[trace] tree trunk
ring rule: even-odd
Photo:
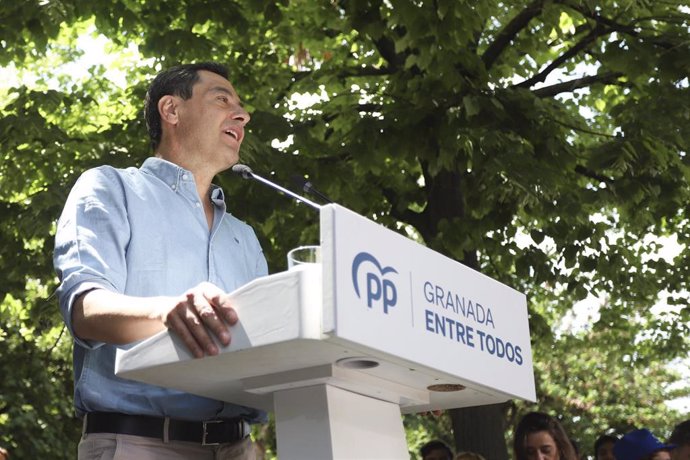
[[[487,460],[509,460],[505,439],[505,428],[504,424],[506,403],[456,409],[449,410],[452,422],[456,451],[458,453],[466,451],[482,454]]]

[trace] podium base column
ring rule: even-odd
[[[332,459],[353,459],[408,460],[409,456],[400,410],[396,404],[361,395],[326,384],[317,385],[277,391],[274,396],[277,444],[277,452],[279,460]]]

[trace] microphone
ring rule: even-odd
[[[316,209],[320,210],[322,206],[287,189],[264,178],[254,173],[249,166],[241,164],[236,164],[230,169],[235,173],[240,175],[245,179],[255,179],[283,193]]]
[[[322,200],[328,203],[335,203],[331,199],[313,187],[312,183],[304,178],[298,175],[294,175],[293,178],[294,183],[299,187],[306,193],[309,193],[320,198]]]

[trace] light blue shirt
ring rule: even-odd
[[[212,187],[211,198],[215,209],[213,225],[210,232],[192,173],[160,158],[148,158],[140,168],[117,169],[105,166],[86,171],[79,179],[70,193],[57,227],[54,265],[61,282],[58,292],[61,311],[65,322],[74,339],[75,406],[78,413],[102,411],[161,416],[192,420],[242,416],[250,421],[260,421],[266,416],[263,412],[202,397],[120,378],[114,375],[114,363],[117,346],[82,340],[74,335],[71,317],[73,302],[82,294],[96,287],[131,296],[176,296],[206,280],[229,292],[257,277],[267,275],[267,265],[259,243],[252,228],[226,212],[223,191],[217,186]]]

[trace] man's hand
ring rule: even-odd
[[[210,334],[214,335],[224,347],[231,341],[229,328],[238,322],[238,315],[231,306],[227,295],[219,287],[204,281],[181,296],[173,297],[164,296],[152,297],[129,296],[102,289],[94,289],[81,295],[75,302],[72,314],[72,320],[75,334],[82,339],[115,344],[126,344],[145,339],[167,328],[175,332],[183,341],[194,356],[216,355],[219,351]]]
[[[237,323],[238,319],[237,313],[231,306],[226,294],[218,287],[210,283],[204,282],[191,289],[177,299],[177,303],[170,309],[162,314],[162,322],[180,337],[195,357],[200,358],[206,354],[211,355],[217,355],[219,351],[211,336],[212,333],[224,347],[231,342],[229,327]]]

